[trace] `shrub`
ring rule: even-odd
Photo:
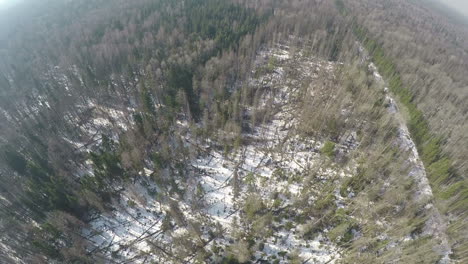
[[[321,153],[326,155],[327,156],[331,158],[334,157],[335,153],[335,143],[334,143],[330,141],[326,141],[324,145],[321,149]]]
[[[263,209],[264,205],[263,206],[263,202],[260,196],[255,194],[253,194],[246,198],[244,209],[244,210],[246,214],[249,219],[253,219],[254,217],[257,213],[258,212]]]

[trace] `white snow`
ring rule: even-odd
[[[85,229],[82,234],[92,241],[95,246],[89,250],[102,250],[104,254],[110,254],[115,251],[118,251],[120,255],[129,259],[137,256],[143,252],[148,252],[151,248],[145,237],[153,234],[152,239],[155,239],[160,233],[163,215],[161,212],[161,208],[152,197],[150,197],[146,189],[138,183],[132,186],[136,191],[132,192],[123,192],[121,199],[117,204],[119,209],[112,212],[106,215],[102,215],[97,219],[90,223],[90,227]],[[130,199],[136,192],[139,199]],[[135,260],[135,263],[143,263],[142,260]],[[143,201],[142,204],[139,200]]]
[[[290,177],[316,165],[320,155],[312,150],[319,148],[323,144],[310,139],[301,138],[293,133],[297,122],[291,111],[292,105],[288,104],[290,97],[294,90],[286,85],[276,85],[281,87],[264,96],[260,105],[265,106],[271,102],[277,105],[283,105],[270,122],[261,125],[251,134],[245,134],[243,138],[249,138],[253,143],[244,146],[225,157],[214,149],[192,163],[194,167],[201,171],[201,183],[206,193],[207,211],[211,218],[221,224],[225,230],[231,231],[233,219],[240,217],[238,201],[245,199],[247,185],[246,181],[253,176],[253,180],[250,184],[257,186],[256,193],[260,195],[267,203],[274,192],[289,193],[290,199],[281,194],[283,205],[290,205],[301,193],[303,188],[301,184],[289,180]],[[320,236],[312,241],[306,241],[288,230],[277,233],[272,237],[268,238],[263,252],[268,255],[272,255],[282,251],[290,252],[294,249],[298,250],[301,257],[314,263],[333,263],[334,259],[339,258],[336,247],[329,242],[321,240]],[[254,85],[270,85],[274,83],[286,82],[284,70],[281,68],[266,76],[262,76],[257,80],[251,80],[250,83]],[[240,178],[244,183],[244,189],[240,191],[240,198],[235,199],[231,181],[236,170]],[[330,168],[323,169],[319,167],[318,172],[323,179],[337,175],[346,176],[348,172],[334,170]],[[282,50],[272,55],[285,60],[291,59],[286,50]],[[286,179],[273,177],[274,172],[279,169],[288,175]],[[333,63],[316,63],[328,71],[333,70]],[[272,53],[263,52],[260,56],[267,57]],[[217,244],[223,244],[222,238]],[[257,258],[262,255],[257,251]],[[284,239],[275,239],[279,237]]]
[[[316,151],[323,143],[310,138],[303,138],[294,134],[298,121],[293,114],[293,98],[297,81],[287,79],[285,69],[277,66],[273,72],[248,82],[252,85],[260,86],[267,85],[272,86],[272,92],[263,94],[259,108],[272,104],[279,110],[270,121],[255,127],[252,133],[241,135],[250,142],[226,154],[208,146],[216,142],[198,142],[190,134],[183,136],[185,147],[199,146],[200,155],[191,160],[191,170],[189,178],[182,180],[175,175],[171,175],[180,189],[185,189],[186,197],[177,201],[186,220],[204,219],[202,238],[209,239],[208,231],[219,224],[224,232],[222,237],[214,239],[205,246],[208,250],[214,241],[219,245],[228,246],[233,229],[233,221],[242,217],[242,207],[246,197],[250,194],[249,189],[253,188],[266,204],[270,206],[274,203],[270,197],[278,191],[282,206],[292,205],[304,190],[303,183],[292,178],[301,176],[308,169],[315,168],[319,181],[326,181],[335,176],[345,177],[350,174],[348,169],[334,169],[320,166],[322,157]],[[187,227],[177,225],[169,234],[161,230],[162,220],[170,206],[166,203],[160,203],[150,196],[144,187],[137,183],[134,190],[127,186],[119,202],[115,202],[116,210],[106,215],[102,215],[90,223],[90,227],[83,232],[95,245],[89,250],[98,249],[108,256],[114,251],[119,250],[118,255],[128,259],[136,258],[131,263],[143,263],[143,259],[136,257],[152,248],[145,239],[138,239],[149,233],[157,233],[150,239],[162,245],[171,245],[174,239],[187,236]],[[265,247],[262,252],[255,252],[256,256],[277,254],[282,251],[298,250],[299,255],[310,263],[332,263],[339,258],[338,248],[319,234],[314,240],[305,240],[294,227],[290,230],[282,229],[266,239]],[[332,74],[334,67],[333,63],[318,61],[312,65],[308,60],[298,66],[305,77],[313,78],[317,76],[314,70],[323,70]],[[260,52],[259,57],[275,56],[285,63],[294,58],[284,47]],[[203,208],[198,211],[190,206],[198,185],[203,189]],[[98,126],[109,126],[109,121],[103,117],[95,117],[92,122]],[[239,196],[235,198],[233,179],[237,172],[239,183]],[[115,120],[123,117],[121,113],[106,109]],[[179,121],[177,125],[180,130],[187,131],[187,124]],[[141,174],[148,176],[154,172],[145,167]],[[294,223],[292,218],[287,218],[276,224]],[[157,258],[153,255],[148,255],[148,260]],[[166,258],[164,263],[173,263]],[[286,259],[279,263],[288,263]],[[313,204],[313,196],[309,201]],[[279,171],[285,175],[279,176]],[[172,197],[166,197],[173,201]]]

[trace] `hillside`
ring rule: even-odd
[[[0,20],[0,263],[463,263],[468,260],[467,145],[468,32],[462,23],[447,17],[445,12],[417,1],[390,0],[260,1],[224,0],[121,0],[29,1],[13,6]]]

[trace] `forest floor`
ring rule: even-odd
[[[144,263],[150,260],[167,263],[195,263],[204,251],[203,260],[218,264],[226,255],[245,256],[255,262],[276,263],[289,263],[296,259],[300,263],[333,263],[342,257],[343,248],[329,238],[342,226],[316,229],[315,225],[321,221],[320,217],[313,217],[310,210],[323,200],[324,193],[331,196],[325,200],[334,203],[337,215],[348,210],[348,205],[353,202],[354,192],[343,198],[339,188],[343,182],[357,174],[357,165],[353,157],[344,164],[339,164],[322,153],[323,139],[301,134],[298,128],[301,122],[298,106],[304,95],[305,87],[319,86],[319,76],[333,79],[340,64],[304,55],[301,50],[291,51],[287,45],[277,45],[270,49],[259,52],[249,85],[261,92],[254,107],[247,107],[247,116],[258,115],[260,120],[247,132],[242,132],[242,143],[225,149],[225,140],[233,137],[232,131],[219,131],[211,138],[200,139],[193,134],[189,124],[183,121],[178,122],[176,131],[189,154],[185,160],[186,172],[184,176],[178,173],[168,175],[176,186],[168,188],[178,192],[169,192],[150,176],[154,175],[152,168],[145,168],[136,182],[122,186],[121,198],[113,202],[114,211],[97,216],[82,233],[94,244],[89,250],[93,252],[99,252],[107,259],[119,260],[123,263]],[[392,238],[384,231],[379,237],[388,242],[387,251],[427,236],[436,241],[434,250],[441,258],[440,263],[450,263],[451,250],[448,241],[445,222],[433,203],[433,194],[427,178],[426,171],[401,112],[374,64],[364,60],[379,86],[384,88],[387,112],[397,123],[398,134],[393,142],[408,158],[403,166],[416,185],[412,199],[418,203],[428,216],[421,234],[416,237],[409,236]],[[383,230],[391,231],[393,226],[383,218],[361,219],[351,213],[349,219],[363,225],[384,225]],[[351,152],[360,146],[354,131],[347,131],[352,140],[345,145],[337,143],[337,150]],[[359,239],[362,235],[359,230],[352,229],[352,239]],[[114,123],[120,124],[117,114],[108,114],[117,118]],[[109,123],[99,119],[98,125]],[[318,90],[319,94],[328,92]]]
[[[296,130],[298,121],[295,107],[301,80],[317,78],[317,70],[333,75],[335,64],[299,54],[291,55],[288,46],[279,45],[273,49],[260,52],[254,73],[274,59],[275,63],[252,77],[249,84],[265,90],[258,108],[274,109],[269,119],[257,126],[249,133],[242,134],[243,144],[238,148],[227,153],[212,146],[214,142],[199,142],[189,133],[182,135],[188,148],[198,153],[191,163],[191,170],[185,183],[175,180],[186,195],[182,198],[170,197],[164,201],[158,200],[151,194],[160,191],[156,183],[147,180],[125,187],[121,200],[115,203],[115,210],[92,221],[83,234],[95,244],[91,251],[98,251],[110,258],[121,258],[124,262],[143,263],[149,259],[169,262],[192,262],[193,256],[178,260],[173,252],[177,253],[177,240],[183,237],[194,237],[189,223],[200,223],[201,237],[206,251],[215,250],[219,252],[238,250],[232,243],[238,239],[238,233],[246,230],[261,233],[261,246],[256,246],[251,253],[259,261],[275,261],[279,263],[290,263],[286,256],[296,255],[305,263],[332,263],[340,257],[338,247],[320,234],[311,239],[305,239],[304,234],[309,226],[296,223],[302,212],[288,213],[289,208],[303,202],[305,207],[313,204],[323,185],[338,178],[350,177],[354,168],[336,166],[322,155],[319,150],[323,144],[312,138],[300,136]],[[163,231],[163,222],[170,208],[170,200],[175,201],[183,215],[181,223],[173,223],[173,229]],[[314,171],[314,188],[303,184],[304,176]],[[247,216],[247,203],[257,204],[259,208]],[[188,125],[179,122],[181,132]],[[214,262],[220,261],[219,257],[214,256],[210,259]],[[198,194],[203,199],[194,202]],[[146,169],[145,174],[150,175],[152,170]],[[250,109],[250,114],[261,109]],[[155,254],[155,247],[159,248],[159,254]],[[218,231],[218,236],[209,235]]]

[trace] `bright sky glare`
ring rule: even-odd
[[[5,5],[11,1],[12,0],[0,0],[0,8],[5,7],[3,6],[7,6]]]

